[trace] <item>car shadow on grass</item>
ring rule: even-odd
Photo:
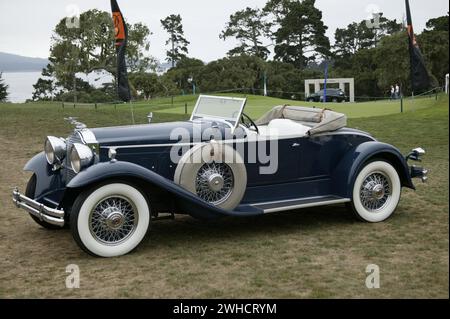
[[[365,225],[359,222],[344,205],[333,205],[335,206],[318,207],[299,210],[282,212],[250,217],[228,217],[211,220],[201,220],[195,219],[188,215],[176,215],[175,220],[153,221],[148,236],[136,251],[132,252],[130,257],[148,253],[156,249],[175,248],[179,250],[192,249],[206,243],[210,247],[232,241],[236,244],[252,241],[256,242],[267,239],[273,240],[300,235],[313,238],[323,235],[325,231],[338,231],[344,229],[352,228],[354,224]],[[87,259],[92,258],[77,248],[71,237],[70,229],[64,229],[56,233],[43,230],[42,236],[50,241],[52,246],[54,238],[58,237],[58,248],[66,251],[67,257]],[[60,241],[63,234],[66,240]]]
[[[181,244],[187,241],[191,244],[199,242],[219,240],[232,237],[236,240],[243,240],[257,237],[267,233],[272,236],[283,235],[288,235],[299,231],[312,233],[333,227],[348,226],[359,222],[355,218],[343,205],[297,210],[250,217],[229,217],[211,220],[198,220],[189,216],[177,215],[174,221],[158,221],[153,223],[150,233],[149,239],[153,246],[170,241],[171,245]]]

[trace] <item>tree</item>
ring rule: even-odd
[[[197,85],[196,84],[201,75],[204,65],[203,61],[193,58],[184,57],[179,60],[176,66],[167,72],[167,78],[170,78],[173,82],[177,84],[178,88],[183,92],[193,91],[193,85]]]
[[[401,30],[403,26],[395,20],[390,20],[384,17],[382,12],[375,14],[371,25],[365,20],[358,22],[354,22],[350,24],[345,28],[338,28],[335,32],[335,43],[333,47],[333,57],[338,68],[351,68],[351,56],[355,55],[359,50],[371,48],[375,47],[383,37],[391,35]]]
[[[322,12],[315,7],[315,0],[305,0],[301,1],[297,0],[270,0],[264,9],[267,12],[271,12],[275,17],[279,28],[273,34],[276,43],[275,48],[275,59],[287,63],[291,63],[300,69],[305,68],[309,62],[315,61],[318,56],[329,56],[330,52],[330,45],[329,40],[325,34],[327,29],[322,20]]]
[[[381,40],[379,45],[374,52],[374,60],[376,65],[376,69],[375,73],[377,78],[378,86],[386,90],[393,84],[398,83],[402,88],[404,94],[411,91],[410,76],[410,72],[408,44],[408,39],[405,33],[398,33],[388,37],[385,37]]]
[[[32,100],[35,101],[39,101],[37,100],[44,101],[51,100],[53,97],[53,93],[54,89],[53,85],[53,81],[50,79],[47,80],[42,78],[39,78],[36,83],[36,84],[33,85],[34,90],[32,96]]]
[[[52,64],[48,64],[45,68],[43,68],[41,75],[43,76],[37,80],[36,84],[33,85],[34,90],[32,96],[32,101],[45,100],[52,100],[55,96],[55,92],[57,88],[55,80],[52,76],[53,72],[53,68]]]
[[[233,37],[240,41],[240,46],[233,49],[228,52],[229,56],[239,55],[244,54],[256,56],[266,60],[270,52],[263,44],[262,39],[263,38],[269,35],[271,26],[269,22],[265,21],[266,13],[259,9],[253,9],[248,7],[244,10],[238,11],[230,16],[230,20],[222,32],[219,37],[224,40],[230,37]]]
[[[449,31],[449,16],[448,14],[445,16],[443,16],[436,18],[431,19],[427,21],[426,25],[427,31]]]
[[[245,55],[230,57],[211,62],[205,66],[202,70],[200,78],[197,81],[199,86],[203,92],[211,92],[234,89],[249,89],[256,95],[262,87],[262,81],[265,68],[265,61],[257,57]]]
[[[184,38],[184,34],[181,16],[173,14],[160,21],[163,27],[170,36],[168,40],[166,41],[166,45],[171,45],[171,49],[167,51],[167,61],[172,63],[173,68],[177,62],[188,54],[188,50],[187,46],[191,43]]]
[[[51,60],[56,67],[63,64],[78,72],[88,74],[96,70],[105,70],[114,75],[116,71],[115,66],[114,29],[111,16],[108,12],[99,11],[94,9],[85,12],[80,15],[80,28],[68,28],[64,18],[59,22],[52,37],[53,43],[50,56]],[[129,33],[127,48],[127,64],[131,71],[136,71],[149,66],[147,62],[152,60],[145,57],[144,52],[148,51],[150,46],[148,38],[151,33],[147,26],[140,23],[133,25],[128,25]]]
[[[335,32],[335,44],[333,47],[335,56],[344,58],[348,58],[349,56],[353,55],[358,51],[362,49],[373,47],[375,42],[375,30],[372,28],[368,28],[364,21],[359,23],[354,22],[350,24],[345,28],[337,28]]]
[[[445,86],[445,76],[448,72],[449,68],[449,15],[448,15],[430,19],[426,24],[427,29],[421,34],[417,38],[420,44],[421,50],[425,60],[428,64],[429,69],[435,81],[435,85]]]
[[[268,95],[270,96],[289,99],[293,98],[296,99],[300,99],[304,97],[304,79],[318,78],[323,76],[323,72],[315,70],[307,69],[300,71],[291,64],[277,61],[271,61],[266,64],[267,85],[269,90]]]
[[[378,22],[375,26],[374,28],[375,32],[374,45],[375,47],[383,37],[392,35],[403,30],[404,28],[402,23],[397,21],[396,19],[392,20],[388,19],[383,16],[383,13],[376,13]]]
[[[2,73],[0,73],[0,102],[5,102],[7,100],[8,94],[8,85],[5,84],[3,79],[2,77]]]
[[[158,74],[153,73],[138,72],[140,73],[136,73],[130,74],[130,81],[135,90],[141,93],[146,100],[148,100],[155,96],[160,90],[159,85]]]
[[[84,12],[80,15],[80,28],[71,28],[67,26],[66,19],[62,19],[56,26],[52,39],[52,45],[49,58],[50,65],[45,72],[56,80],[56,85],[67,91],[74,90],[74,100],[76,101],[76,91],[90,86],[83,85],[79,87],[80,82],[75,75],[80,73],[89,74],[94,71],[105,71],[115,76],[116,72],[116,54],[114,44],[114,28],[111,16],[108,12],[99,11],[94,9]],[[154,59],[144,53],[149,50],[149,42],[148,37],[151,33],[147,26],[139,23],[129,26],[129,37],[127,49],[127,61],[130,71],[141,71],[152,67]],[[40,83],[36,83],[38,89],[36,97],[40,95],[48,84],[45,79],[41,79]]]
[[[356,85],[355,90],[357,97],[373,98],[374,97],[384,96],[388,87],[386,86],[380,88],[377,73],[376,74],[378,67],[376,57],[376,48],[364,48],[359,51],[349,59],[350,67],[341,69],[337,68],[331,72],[331,76],[338,77],[355,78]],[[394,82],[390,83],[394,85]]]
[[[128,41],[126,58],[127,66],[130,72],[144,72],[149,70],[156,71],[157,67],[157,62],[155,58],[147,54],[150,48],[149,36],[153,34],[152,33],[147,26],[141,23],[136,23],[132,25],[128,25],[129,34]]]
[[[434,85],[444,86],[445,82],[445,76],[448,72],[449,68],[449,31],[432,31],[425,31],[417,37],[417,40],[420,45],[421,50],[430,72],[435,81]]]
[[[409,94],[411,91],[410,66],[410,61],[408,47],[408,39],[406,33],[396,33],[391,36],[383,38],[380,43],[375,52],[375,62],[377,66],[376,73],[379,88],[385,88],[397,82],[402,84],[404,94]],[[446,73],[448,73],[449,47],[449,36],[447,31],[426,31],[419,35],[417,39],[422,51],[425,63],[434,85],[438,85],[439,81],[442,83]]]

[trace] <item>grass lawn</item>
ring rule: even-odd
[[[56,104],[26,104],[22,105],[0,104],[0,204],[2,208],[0,216],[0,297],[146,297],[189,298],[193,297],[258,298],[346,298],[449,298],[449,190],[448,186],[449,158],[449,106],[447,97],[441,95],[438,101],[429,98],[406,102],[406,113],[374,117],[378,114],[399,112],[399,102],[385,102],[327,105],[350,116],[349,126],[369,131],[379,140],[396,145],[405,153],[413,147],[421,146],[428,150],[423,165],[430,169],[429,184],[417,184],[417,191],[404,190],[397,212],[389,221],[378,224],[359,223],[341,206],[306,209],[301,211],[278,213],[249,219],[229,218],[212,222],[201,222],[186,216],[177,217],[175,221],[154,222],[149,238],[132,254],[114,259],[99,259],[88,256],[77,247],[68,230],[47,231],[39,227],[22,211],[15,208],[11,200],[11,189],[18,184],[23,190],[30,175],[21,169],[30,157],[41,151],[45,135],[67,136],[72,128],[61,119],[69,115],[77,116],[91,127],[130,124],[130,113],[128,107],[101,106],[96,112],[92,107],[62,108]],[[184,101],[177,99],[173,109],[169,100],[160,100],[157,105],[135,105],[135,121],[143,124],[150,109],[155,112],[155,121],[168,121],[187,118],[180,109],[185,102],[192,106],[194,99],[186,96]],[[249,96],[249,114],[255,118],[273,105],[286,103],[280,100]],[[81,288],[75,290],[65,289],[66,267],[69,263],[80,266]],[[368,290],[365,285],[367,264],[376,264],[380,267],[381,289]]]
[[[383,115],[400,113],[401,109],[400,100],[388,101],[383,101],[358,103],[327,103],[324,107],[347,114],[349,118],[356,118],[378,116]],[[251,95],[248,96],[244,95],[235,94],[226,96],[243,97],[247,97],[247,104],[244,112],[255,119],[260,117],[275,106],[287,104],[291,105],[323,108],[325,104],[299,101],[286,100],[274,98]],[[196,97],[185,97],[180,101],[174,100],[174,107],[171,106],[171,102],[167,100],[156,100],[155,104],[161,103],[164,107],[156,111],[172,114],[185,114],[185,104],[187,104],[187,113],[191,114],[195,105]],[[434,97],[408,98],[404,100],[404,111],[413,111],[431,106],[436,102]],[[149,107],[141,104],[138,108],[147,108]]]
[[[247,101],[245,112],[252,118],[257,119],[277,105],[282,105],[286,104],[299,106],[316,107],[321,108],[325,107],[340,112],[344,113],[350,118],[356,118],[369,117],[393,114],[398,114],[401,110],[401,104],[400,100],[384,100],[371,102],[355,103],[313,103],[301,101],[295,101],[254,95],[232,94],[217,94],[222,96],[241,97],[246,97]],[[149,101],[132,102],[135,115],[136,122],[146,122],[146,116],[149,112],[153,112],[157,117],[164,118],[172,118],[172,115],[180,115],[187,119],[192,112],[199,95],[174,96],[173,103],[171,98],[160,98]],[[403,102],[403,108],[405,112],[414,111],[432,106],[436,103],[435,96],[428,96],[426,97],[410,98],[405,98]],[[73,110],[73,104],[65,103],[65,110],[62,110],[61,103],[53,103],[41,104],[32,103],[27,105],[34,109],[41,107],[48,108],[53,105],[55,109],[61,108],[61,111],[65,114],[73,114],[77,115],[82,114],[84,109],[92,111],[94,108],[93,104],[85,105],[78,105]],[[128,124],[131,120],[130,104],[115,105],[104,104],[98,106],[97,112],[106,110],[107,114],[119,113]]]

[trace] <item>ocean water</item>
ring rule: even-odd
[[[41,72],[5,72],[2,76],[5,83],[9,86],[8,91],[9,92],[8,99],[9,102],[17,103],[21,103],[26,101],[27,99],[31,99],[33,90],[33,86],[37,81],[41,75]]]
[[[33,86],[41,76],[41,72],[4,72],[2,77],[5,83],[9,86],[8,90],[9,94],[8,97],[8,101],[14,103],[24,103],[27,99],[31,99],[33,91],[34,91]],[[99,71],[101,72],[94,72],[88,75],[81,74],[77,74],[77,77],[89,82],[93,86],[97,88],[101,87],[105,83],[109,83],[113,81],[113,77],[107,72]]]

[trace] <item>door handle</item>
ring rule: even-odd
[[[292,146],[293,147],[295,148],[300,146],[300,144],[298,143],[293,143]]]

